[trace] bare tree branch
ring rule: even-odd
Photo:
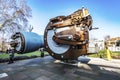
[[[26,31],[29,30],[30,27],[28,23],[30,17],[32,17],[31,11],[32,11],[30,7],[26,4],[26,0],[0,0],[0,32],[4,33],[5,34],[13,33],[17,31],[26,30]]]

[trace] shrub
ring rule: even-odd
[[[107,57],[106,56],[106,49],[102,49],[104,50],[99,50],[98,53],[98,57],[103,58]]]

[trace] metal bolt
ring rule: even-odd
[[[62,58],[65,56],[61,55],[61,59]]]
[[[51,54],[54,55],[54,53]]]

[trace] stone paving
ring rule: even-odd
[[[28,60],[15,61],[15,63],[11,64],[4,63],[0,63],[0,80],[120,80],[120,60],[114,60],[108,61],[104,59],[94,58],[84,58],[78,59],[82,62],[85,62],[79,64],[79,67],[72,65],[58,63],[54,63],[54,59],[52,57],[48,56],[47,57],[41,58],[28,59]],[[88,63],[86,62],[89,61]]]

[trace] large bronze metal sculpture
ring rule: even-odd
[[[52,56],[56,59],[65,60],[69,60],[69,59],[73,60],[78,58],[81,55],[86,55],[87,53],[88,44],[89,38],[89,30],[93,29],[92,28],[92,19],[87,9],[83,8],[79,10],[70,15],[66,16],[60,16],[50,19],[50,21],[47,26],[45,30],[44,39],[45,47],[50,54]]]
[[[54,58],[60,60],[76,60],[79,56],[83,55],[87,55],[89,52],[88,53],[89,43],[89,30],[92,30],[92,18],[87,9],[85,8],[83,8],[78,10],[72,14],[67,16],[58,16],[54,18],[50,19],[50,21],[47,26],[44,32],[44,39],[43,36],[38,36],[37,34],[30,32],[21,32],[17,33],[12,36],[13,41],[12,41],[11,45],[15,48],[17,52],[22,53],[34,51],[38,49],[39,48],[44,46],[47,52]],[[33,35],[34,34],[36,35]]]

